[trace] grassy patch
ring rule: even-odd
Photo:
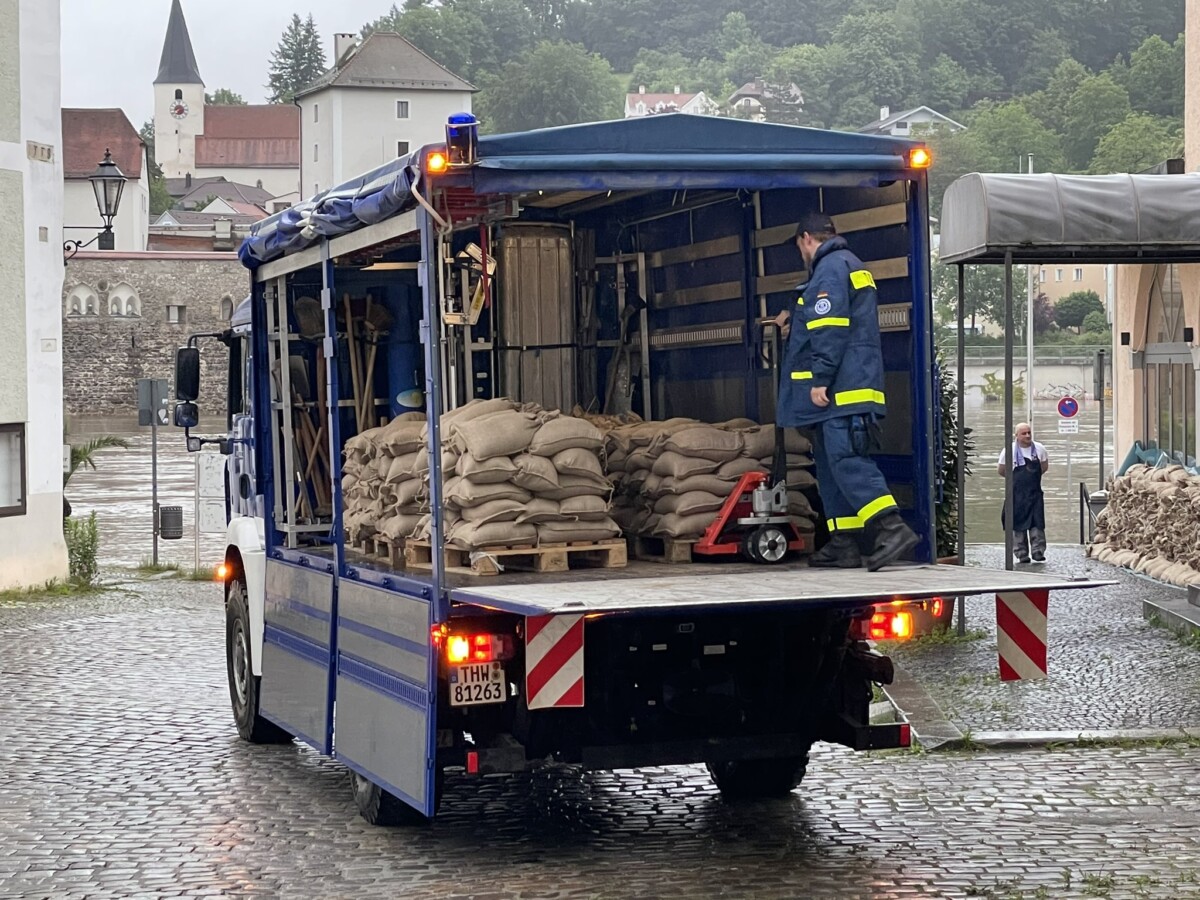
[[[189,569],[182,572],[183,577],[188,580],[198,582],[215,582],[217,579],[215,567],[210,568],[204,567],[196,569]]]
[[[106,589],[98,585],[72,581],[61,581],[57,579],[50,579],[41,585],[0,591],[0,603],[80,596],[96,593]]]
[[[925,645],[949,645],[969,643],[985,639],[989,636],[987,631],[980,629],[967,629],[964,634],[959,635],[956,629],[943,626],[939,626],[930,634],[916,638],[914,643],[918,646]]]
[[[156,563],[147,558],[143,558],[135,570],[140,574],[158,574],[168,572],[180,572],[181,568],[179,564],[172,561],[160,562]]]

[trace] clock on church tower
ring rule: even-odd
[[[170,114],[176,119],[184,119],[188,114],[189,108],[186,102],[182,100],[176,100],[171,103]]]

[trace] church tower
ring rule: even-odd
[[[180,1],[173,0],[158,74],[154,82],[155,102],[154,124],[155,130],[155,158],[165,177],[182,177],[195,171],[195,145],[197,136],[204,134],[204,84],[200,75]]]

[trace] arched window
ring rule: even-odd
[[[1184,462],[1195,453],[1196,417],[1195,368],[1183,359],[1187,356],[1183,295],[1176,265],[1157,266],[1150,289],[1143,374],[1144,378],[1143,432],[1144,441],[1168,452],[1175,461]]]
[[[181,89],[176,89],[174,93],[174,100],[183,100],[183,93]]]
[[[227,294],[220,299],[220,316],[222,322],[229,322],[232,316],[234,307],[232,297]]]
[[[137,292],[127,282],[120,282],[113,286],[108,293],[110,315],[119,315],[127,317],[135,317],[140,316],[140,302]],[[113,311],[115,306],[118,311]]]
[[[99,307],[99,296],[93,287],[87,284],[77,284],[68,294],[64,304],[68,316],[96,315]]]

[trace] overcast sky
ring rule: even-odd
[[[62,103],[64,107],[121,107],[136,129],[153,115],[153,81],[156,76],[172,0],[62,0]],[[299,6],[288,0],[181,0],[200,71],[208,91],[223,87],[236,91],[252,104],[264,102],[269,59],[293,13],[306,17],[311,12],[325,44],[327,60],[332,56],[332,35],[336,32],[356,32],[366,23],[386,13],[394,0],[297,0]]]

